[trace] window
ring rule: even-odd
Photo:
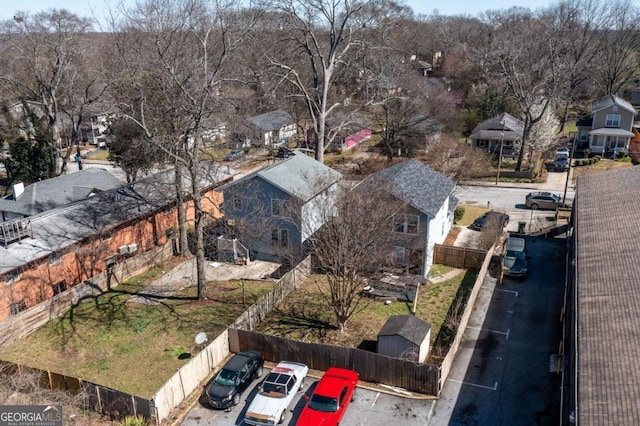
[[[236,210],[242,210],[242,200],[240,196],[238,195],[234,195],[232,200],[233,204],[233,209]]]
[[[397,214],[393,216],[394,222],[394,230],[395,232],[411,234],[417,234],[419,225],[419,216],[415,215],[405,214]]]
[[[14,283],[20,280],[20,274],[17,272],[11,272],[7,274],[6,273],[5,280],[7,285]]]
[[[10,313],[11,315],[15,315],[22,311],[26,310],[26,304],[24,300],[14,303],[10,304]]]
[[[168,215],[172,213],[173,209],[173,207],[172,206],[168,206],[164,208],[163,213],[166,215]]]
[[[113,234],[110,230],[109,232],[105,232],[102,236],[102,240],[105,241],[111,240],[113,236]]]
[[[272,199],[271,206],[272,212],[272,216],[284,216],[285,212],[286,202],[285,200],[276,199]]]
[[[604,146],[605,140],[605,136],[603,135],[598,135],[592,142],[592,146]]]
[[[64,280],[58,283],[53,286],[53,292],[54,296],[59,294],[67,290],[66,280],[65,282]]]
[[[62,260],[60,254],[58,253],[53,253],[49,258],[49,265],[54,265],[60,263],[61,263]]]
[[[621,118],[620,114],[608,114],[606,115],[605,126],[608,127],[619,127],[620,125],[620,118]]]
[[[277,228],[272,230],[271,245],[274,247],[280,247],[284,248],[288,247],[288,229],[279,229]]]
[[[396,246],[393,250],[393,258],[396,265],[406,265],[406,247]]]
[[[477,146],[482,148],[486,147],[487,143],[486,142],[488,141],[484,140],[478,140],[477,142]]]

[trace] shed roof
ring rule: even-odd
[[[263,131],[272,131],[281,129],[283,126],[288,125],[295,124],[295,121],[291,115],[285,111],[279,109],[255,116],[249,118],[249,122],[256,126]]]
[[[122,186],[123,182],[103,168],[89,168],[84,170],[36,182],[24,188],[24,192],[17,198],[12,194],[0,200],[0,211],[8,212],[28,216],[79,201],[99,192],[108,191]]]
[[[393,336],[398,335],[418,345],[422,343],[427,336],[431,328],[430,324],[414,315],[392,315],[386,322],[382,328],[378,333],[378,339],[382,336]]]
[[[637,231],[640,227],[640,167],[636,166],[578,177],[574,207],[576,217],[574,233],[576,255],[578,376],[578,423],[582,425],[612,426],[633,423],[633,419],[640,419],[640,371],[637,367],[637,359],[640,352],[640,292],[638,286],[640,282],[640,248],[637,237]]]
[[[368,184],[377,180],[389,183],[390,193],[399,199],[431,217],[434,218],[455,187],[455,182],[416,159],[410,159],[370,175],[363,183]]]
[[[242,184],[250,180],[258,178],[263,180],[291,195],[299,198],[304,202],[309,200],[340,179],[342,175],[333,169],[294,149],[294,155],[286,159],[277,161],[273,164],[220,187],[220,191],[224,191],[237,185]]]

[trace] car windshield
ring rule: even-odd
[[[272,397],[285,397],[286,395],[285,384],[280,384],[268,382],[264,382],[261,389],[261,394],[266,395]]]
[[[526,253],[523,251],[507,250],[505,253],[505,257],[510,258],[521,259],[526,259]]]
[[[338,402],[337,398],[333,398],[320,395],[314,394],[309,401],[309,407],[316,411],[327,412],[336,412],[338,409]]]
[[[238,374],[237,372],[225,369],[222,369],[215,378],[215,382],[221,385],[226,386],[231,386],[235,385]]]

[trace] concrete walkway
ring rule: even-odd
[[[196,285],[196,265],[195,258],[184,262],[167,272],[163,272],[162,276],[152,283],[148,285],[145,289],[129,299],[128,302],[149,305],[156,304],[189,286]],[[255,260],[247,265],[241,265],[219,262],[209,262],[206,266],[205,272],[207,281],[225,281],[245,279],[250,280],[258,280],[269,279],[272,273],[280,267],[279,263],[268,262],[259,260]]]

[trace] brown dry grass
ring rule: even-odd
[[[601,173],[610,170],[622,168],[631,167],[633,163],[626,161],[618,161],[607,159],[602,159],[594,164],[583,166],[576,166],[572,167],[572,181],[575,185],[576,177],[583,176],[597,173]]]
[[[335,319],[325,300],[328,286],[325,276],[314,275],[305,280],[299,287],[274,309],[256,329],[257,331],[296,340],[353,347],[365,347],[375,342],[378,332],[391,315],[408,314],[412,312],[413,304],[408,302],[394,302],[386,305],[384,300],[363,299],[363,309],[351,317],[343,334],[335,328]],[[477,274],[473,271],[460,271],[460,274],[453,278],[439,283],[431,283],[420,286],[416,314],[420,318],[430,323],[432,327],[431,339],[433,344],[460,287],[473,285]]]

